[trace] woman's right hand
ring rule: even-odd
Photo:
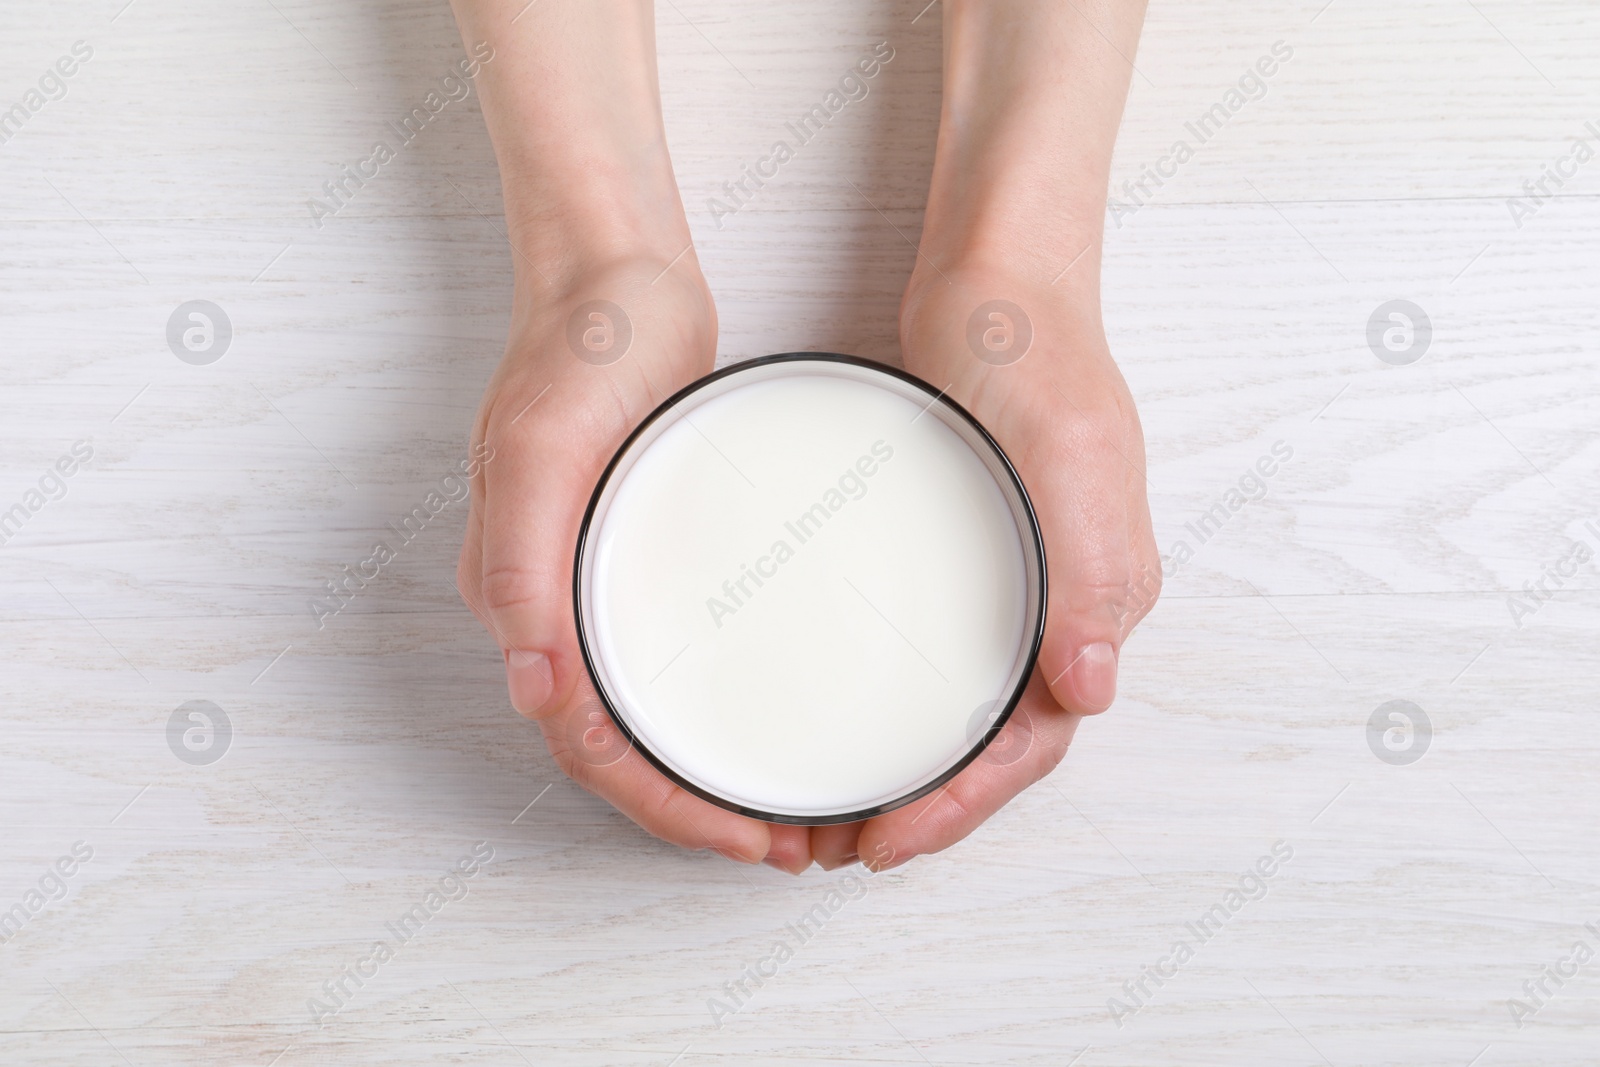
[[[511,704],[539,725],[552,755],[565,773],[654,835],[687,848],[716,850],[729,858],[799,871],[810,865],[809,837],[803,828],[770,826],[709,804],[668,781],[624,740],[595,697],[578,646],[572,607],[573,558],[582,516],[605,465],[630,431],[663,399],[713,368],[717,326],[712,301],[691,251],[673,264],[649,255],[617,260],[575,276],[561,289],[519,302],[506,354],[487,389],[473,432],[473,454],[485,456],[474,479],[467,533],[458,568],[459,592],[503,651]]]
[[[656,76],[653,7],[647,0],[596,0],[592,3],[528,5],[525,0],[454,0],[463,41],[481,60],[475,79],[501,171],[507,234],[516,275],[513,315],[505,356],[486,390],[471,442],[480,459],[458,571],[459,592],[503,652],[511,703],[539,725],[561,770],[648,831],[670,842],[798,872],[811,864],[809,836],[802,827],[774,827],[718,808],[679,789],[627,746],[593,694],[578,647],[571,596],[576,541],[583,512],[602,470],[624,438],[661,400],[713,368],[717,333],[714,306],[694,254],[662,127]]]

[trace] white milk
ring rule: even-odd
[[[987,460],[956,429],[987,450],[958,414],[898,379],[854,364],[810,360],[757,365],[690,395],[631,445],[602,493],[586,542],[580,574],[584,633],[601,686],[639,744],[686,781],[734,806],[795,820],[825,821],[902,801],[965,757],[1024,679],[1037,630],[1043,578],[1030,519],[992,453]]]

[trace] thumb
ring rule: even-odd
[[[1153,603],[1157,589],[1140,589],[1135,572],[1136,559],[1144,559],[1149,536],[1141,476],[1132,458],[1142,459],[1141,451],[1117,419],[1073,409],[1057,437],[1058,454],[1046,468],[1052,473],[1037,502],[1050,570],[1049,599],[1039,667],[1057,704],[1077,714],[1093,714],[1106,710],[1115,700],[1120,649],[1131,628]]]
[[[572,604],[573,563],[579,527],[591,490],[623,427],[583,417],[581,410],[562,406],[568,390],[560,380],[542,388],[503,388],[486,427],[497,458],[483,468],[481,552],[477,582],[480,593],[479,611],[503,651],[511,703],[524,716],[540,719],[568,705],[585,672],[577,641]]]
[[[542,718],[568,707],[586,677],[573,618],[573,569],[579,526],[599,475],[627,434],[675,385],[691,379],[711,365],[715,350],[715,315],[704,287],[651,266],[634,266],[585,288],[583,294],[604,293],[607,299],[553,301],[543,311],[532,344],[513,340],[479,419],[482,435],[497,455],[475,486],[474,504],[482,514],[480,545],[477,563],[464,560],[463,587],[479,590],[479,612],[504,651],[511,701],[521,714]],[[607,327],[591,345],[592,321]]]

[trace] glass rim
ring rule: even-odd
[[[583,515],[578,534],[573,571],[573,611],[581,657],[598,701],[628,744],[677,787],[723,809],[766,822],[793,825],[827,825],[861,821],[902,807],[942,787],[978,758],[1000,732],[1017,708],[1034,670],[1043,638],[1047,596],[1047,577],[1043,542],[1031,499],[1006,453],[976,418],[941,390],[899,368],[861,357],[825,352],[794,352],[764,356],[732,363],[692,382],[662,401],[627,435],[603,469]],[[702,403],[740,386],[726,384],[732,379],[787,364],[834,364],[884,376],[928,398],[927,411],[938,407],[945,423],[973,449],[1006,498],[1021,539],[1027,581],[1024,636],[1006,696],[989,704],[1001,705],[989,726],[948,766],[941,765],[892,798],[862,808],[806,814],[766,810],[746,805],[694,780],[653,750],[632,726],[607,685],[607,674],[592,638],[587,576],[592,573],[591,535],[603,521],[611,499],[638,457],[675,421],[670,416],[692,410],[685,402],[700,393]]]

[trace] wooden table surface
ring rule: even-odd
[[[0,110],[20,105],[0,147],[0,512],[22,505],[0,551],[0,1063],[128,1065],[894,1063],[1568,1066],[1600,1062],[1600,752],[1594,724],[1600,633],[1600,307],[1600,19],[1582,2],[1301,0],[1152,5],[1118,151],[1104,277],[1107,328],[1145,420],[1157,541],[1193,551],[1126,650],[1118,705],[1083,727],[1065,764],[958,847],[875,878],[814,870],[799,879],[661,845],[559,775],[532,726],[509,710],[497,653],[450,586],[466,511],[451,503],[356,600],[319,630],[307,605],[461,458],[473,410],[505,338],[511,276],[494,162],[475,96],[448,105],[336,214],[316,225],[307,202],[439,85],[464,48],[443,2],[12,0],[0,15]],[[938,110],[939,9],[914,0],[773,3],[667,0],[658,11],[663,97],[675,163],[723,324],[721,360],[812,348],[897,359],[896,303],[914,259]],[[882,74],[741,211],[718,222],[705,204],[881,40],[895,50]],[[168,320],[195,299],[220,306],[232,328],[223,358],[202,366],[175,358]],[[1191,529],[1279,441],[1293,456],[1203,541]],[[182,744],[191,701],[210,702],[230,727]],[[1228,107],[1230,91],[1277,43],[1290,57]],[[1431,329],[1384,334],[1391,300],[1422,310]],[[793,952],[757,989],[744,977],[780,940]],[[1137,204],[1122,187],[1158,165],[1172,173]],[[1227,116],[1201,144],[1188,127],[1220,102]]]

